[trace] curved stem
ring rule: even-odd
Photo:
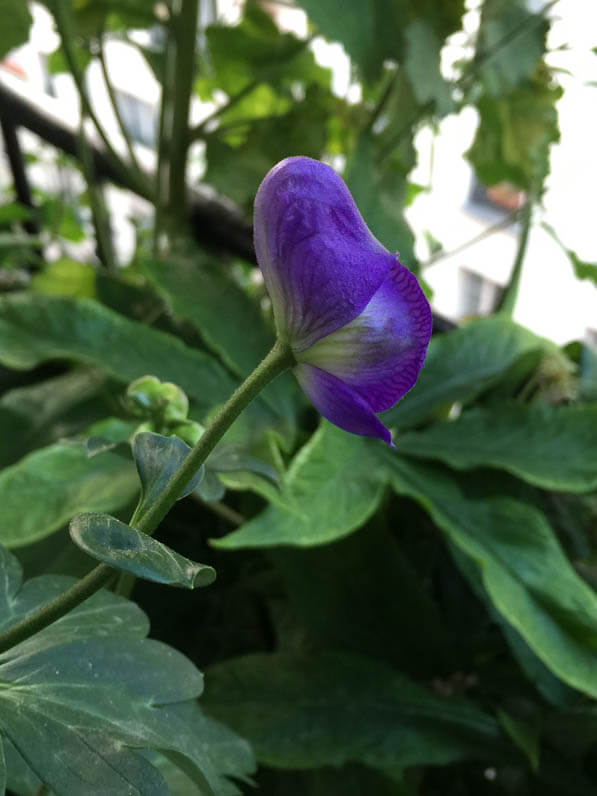
[[[182,464],[174,474],[157,500],[135,523],[135,528],[151,535],[178,498],[186,485],[237,417],[268,383],[296,362],[288,345],[277,340],[268,355],[237,389],[221,408]],[[0,635],[0,654],[38,632],[60,618],[95,593],[116,574],[116,570],[102,563],[60,596],[46,604]]]
[[[517,250],[509,282],[496,310],[498,312],[511,318],[513,313],[518,296],[522,275],[522,271],[527,248],[532,218],[532,201],[530,198],[521,211],[521,227]]]

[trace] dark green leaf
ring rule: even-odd
[[[516,87],[525,80],[532,77],[538,62],[545,52],[546,36],[549,25],[546,18],[540,14],[531,13],[523,0],[485,0],[482,7],[481,21],[477,41],[477,51],[475,63],[479,62],[481,77],[489,95],[497,96]]]
[[[505,404],[486,409],[474,409],[464,413],[454,421],[434,424],[421,431],[403,433],[399,439],[400,452],[416,457],[438,459],[453,467],[464,469],[486,466],[502,468],[535,485],[547,489],[576,492],[586,492],[597,489],[597,405],[553,406],[542,404]]]
[[[420,18],[410,24],[405,31],[405,35],[407,44],[406,49],[405,68],[411,83],[415,97],[421,105],[432,100],[438,115],[445,115],[452,109],[453,105],[449,87],[442,75],[440,69],[440,42],[429,23]]]
[[[226,273],[220,264],[204,256],[198,259],[196,255],[191,259],[173,259],[166,262],[147,259],[143,264],[143,269],[170,307],[178,314],[188,319],[197,329],[207,344],[239,378],[246,378],[265,356],[273,344],[273,332],[266,327],[257,305]],[[265,390],[263,396],[275,413],[290,418],[293,413],[292,398],[295,390],[291,375],[287,374],[278,379]]]
[[[29,37],[29,31],[33,21],[32,17],[29,11],[28,4],[22,0],[0,0],[0,17],[2,21],[0,28],[0,61],[4,58],[9,51],[21,45],[26,43]]]
[[[382,769],[428,764],[438,765],[463,759],[499,753],[500,736],[495,720],[463,700],[440,698],[417,685],[386,665],[368,658],[340,653],[324,653],[310,656],[285,654],[253,655],[228,661],[212,668],[209,673],[204,705],[210,713],[232,727],[251,742],[259,761],[268,766],[302,769],[329,765],[338,766],[353,760]]]
[[[212,567],[194,562],[178,554],[160,542],[106,514],[83,514],[74,518],[70,524],[70,534],[73,541],[90,555],[103,562],[147,580],[190,589],[209,585],[215,580],[216,574]]]
[[[128,505],[138,492],[138,481],[132,463],[116,454],[108,452],[90,459],[82,447],[58,443],[31,453],[16,464],[0,472],[0,502],[3,520],[0,530],[0,541],[9,547],[18,547],[42,538],[64,525],[77,513],[88,511],[114,511]]]
[[[457,401],[470,401],[495,384],[523,355],[533,351],[556,349],[554,345],[500,315],[473,321],[460,329],[432,338],[423,370],[416,385],[406,398],[383,416],[385,423],[404,428],[426,419],[433,411]]]
[[[2,342],[0,361],[9,367],[26,370],[50,359],[65,358],[98,365],[118,380],[126,383],[150,373],[165,381],[173,381],[195,400],[201,412],[205,412],[227,399],[236,384],[213,359],[200,351],[189,348],[177,338],[134,322],[91,300],[51,296],[14,295],[0,300],[0,335]]]
[[[579,279],[587,279],[597,285],[597,263],[582,261],[574,251],[570,250],[565,250],[573,266],[575,275]]]
[[[295,457],[283,481],[281,491],[275,505],[271,505],[262,513],[226,537],[212,542],[214,546],[231,549],[235,548],[272,546],[284,544],[303,546],[322,544],[346,535],[363,524],[378,507],[384,485],[384,476],[376,454],[377,442],[360,437],[351,436],[323,421],[321,427]]]
[[[565,683],[592,696],[597,696],[597,595],[579,577],[569,563],[545,517],[533,507],[506,497],[475,500],[465,497],[455,480],[443,469],[406,461],[398,455],[388,456],[384,450],[381,454],[387,459],[391,482],[398,493],[410,496],[421,504],[454,545],[479,566],[483,585],[498,612],[516,629],[539,658]]]
[[[138,507],[138,512],[142,513],[149,509],[161,495],[170,480],[190,453],[191,448],[179,439],[175,437],[168,437],[151,432],[141,432],[135,435],[132,445],[133,454],[141,483],[141,496]],[[205,467],[201,466],[177,498],[182,499],[191,493],[198,486],[203,476]]]

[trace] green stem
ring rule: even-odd
[[[511,318],[515,307],[519,292],[525,255],[527,247],[532,218],[532,201],[529,199],[521,211],[521,227],[517,250],[510,279],[505,291],[497,307],[496,311]]]
[[[171,134],[169,140],[170,153],[169,176],[169,209],[178,213],[183,212],[186,201],[186,170],[188,151],[191,140],[189,132],[189,113],[195,68],[195,52],[199,7],[199,0],[177,0],[178,11],[173,18],[171,30],[176,44],[176,60],[174,74],[174,87]]]
[[[157,500],[134,524],[137,529],[149,534],[153,533],[161,521],[176,501],[186,485],[237,417],[268,383],[294,364],[294,357],[288,345],[277,341],[267,356],[237,389],[221,408],[178,470],[174,474]],[[38,632],[63,616],[103,587],[117,572],[110,567],[102,563],[63,594],[46,604],[0,635],[0,654]]]
[[[216,109],[200,122],[200,123],[190,130],[190,139],[193,141],[200,138],[204,135],[206,128],[209,124],[216,120],[222,115],[227,112],[258,87],[261,83],[257,80],[253,80],[235,94],[230,97],[223,105]]]

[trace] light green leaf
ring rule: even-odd
[[[295,457],[283,481],[279,500],[238,530],[221,539],[211,541],[214,546],[230,549],[248,547],[259,547],[286,544],[302,546],[321,544],[346,535],[363,524],[378,506],[384,486],[384,475],[376,454],[377,442],[348,434],[323,421],[321,427]]]
[[[109,565],[147,580],[190,589],[209,585],[215,580],[216,574],[212,567],[194,562],[172,550],[162,543],[108,515],[95,513],[78,515],[70,522],[70,535],[75,543],[93,557]]]
[[[139,486],[132,462],[110,452],[89,459],[83,447],[63,443],[58,443],[34,452],[0,472],[0,502],[3,520],[0,529],[0,542],[9,547],[18,547],[42,538],[64,525],[77,513],[89,511],[114,511],[128,505],[138,492]]]
[[[459,329],[432,338],[423,370],[413,390],[392,409],[383,415],[383,422],[389,425],[404,428],[426,419],[433,411],[457,401],[468,402],[495,384],[526,354],[555,349],[555,345],[501,316],[493,316],[474,321]]]
[[[152,506],[159,497],[172,477],[182,464],[192,449],[176,437],[168,437],[151,432],[141,432],[135,435],[132,444],[133,454],[141,482],[141,496],[137,510],[140,514]],[[179,495],[178,499],[182,499],[191,493],[198,485],[203,477],[204,469],[202,465]]]
[[[444,469],[407,461],[397,455],[390,457],[383,451],[392,485],[399,494],[410,496],[421,504],[454,545],[475,562],[480,569],[483,585],[498,612],[516,629],[539,658],[565,683],[592,696],[597,696],[597,595],[580,578],[569,563],[545,517],[533,507],[505,497],[473,500],[465,496],[454,479]]]
[[[21,45],[26,43],[29,37],[29,31],[32,24],[33,20],[28,7],[28,3],[23,0],[0,0],[0,19],[2,19],[2,24],[0,27],[0,61],[4,58],[9,51]]]
[[[440,42],[429,23],[422,19],[418,19],[409,24],[405,31],[406,43],[406,49],[405,68],[410,80],[415,97],[421,105],[430,101],[434,102],[437,114],[442,115],[449,113],[453,106],[450,90],[448,84],[443,77],[440,70]]]
[[[63,358],[100,366],[117,380],[127,383],[148,373],[156,375],[161,381],[173,381],[193,398],[202,412],[208,411],[217,403],[225,401],[236,385],[214,359],[200,351],[188,347],[177,338],[128,319],[92,300],[52,296],[13,295],[0,299],[0,362],[14,369],[29,369],[47,360]]]
[[[547,489],[575,492],[586,492],[597,489],[597,405],[574,405],[552,406],[544,404],[502,404],[486,409],[473,409],[464,413],[457,420],[434,424],[421,431],[406,432],[399,437],[400,451],[413,457],[438,459],[455,468],[464,469],[487,466],[504,469],[534,485]]]
[[[92,267],[68,258],[63,257],[46,265],[42,271],[34,275],[31,286],[34,291],[46,294],[93,298],[95,294],[95,286],[96,272]]]
[[[211,667],[207,678],[204,704],[209,713],[230,726],[250,741],[260,762],[268,766],[294,769],[313,768],[326,765],[339,766],[351,761],[360,762],[380,769],[424,765],[436,765],[494,754],[500,745],[500,734],[495,720],[463,700],[439,698],[381,662],[365,657],[339,653],[323,653],[308,655],[278,654],[249,655]]]
[[[265,356],[273,344],[274,334],[266,326],[258,306],[230,277],[220,264],[203,256],[199,259],[196,255],[191,259],[172,259],[166,262],[148,259],[143,262],[143,270],[166,302],[176,313],[189,320],[199,332],[209,348],[214,351],[235,375],[243,379],[247,377]],[[283,374],[267,387],[262,395],[275,413],[289,419],[293,416],[293,397],[296,392],[296,387],[290,374]]]

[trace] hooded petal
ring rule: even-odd
[[[302,388],[320,414],[337,426],[349,432],[363,436],[377,437],[392,445],[390,432],[381,422],[365,400],[342,381],[335,376],[311,365],[305,364],[298,364],[294,369],[295,374]]]
[[[360,315],[344,327],[321,339],[308,349],[297,355],[297,359],[334,375],[359,395],[374,412],[384,411],[392,406],[412,388],[423,364],[432,328],[432,319],[430,307],[416,279],[408,269],[395,262],[387,277]]]
[[[363,221],[349,192],[342,180],[329,166],[306,157],[293,157],[280,162],[267,174],[258,191],[255,202],[254,233],[256,254],[272,302],[279,336],[290,342],[294,351],[302,351],[320,339],[347,324],[360,314],[386,277],[395,259],[373,236]]]

